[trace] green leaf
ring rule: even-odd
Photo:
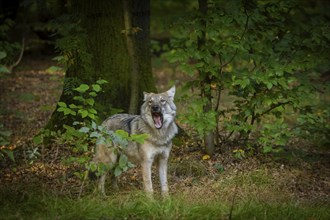
[[[34,144],[37,145],[41,144],[43,141],[43,135],[36,135],[38,136],[34,136],[33,139]]]
[[[116,177],[122,174],[122,168],[121,170],[120,166],[117,166],[115,169],[114,173],[115,177]]]
[[[57,61],[59,62],[65,60],[65,57],[63,56],[57,56],[51,59]]]
[[[74,89],[74,90],[80,92],[78,93],[83,93],[87,91],[89,88],[90,87],[86,84],[81,84],[80,86]]]
[[[46,72],[51,74],[54,73],[59,72],[63,72],[64,71],[62,67],[56,66],[53,66],[49,67],[47,70],[46,68]]]
[[[67,108],[67,104],[63,102],[58,102],[58,104],[60,107],[64,107]]]
[[[7,137],[8,137],[13,133],[10,131],[6,130],[4,131],[0,131],[0,136]]]
[[[70,109],[70,114],[74,116],[76,116],[76,112]]]
[[[14,154],[14,152],[10,150],[3,150],[3,152],[5,152],[9,158],[13,161],[15,161]]]
[[[97,129],[97,125],[93,120],[92,122],[92,127],[95,131]]]
[[[96,144],[106,144],[106,138],[103,136],[99,136],[101,137],[96,140]]]
[[[129,161],[127,163],[127,167],[131,168],[135,167],[135,165]]]
[[[10,142],[0,137],[0,145],[6,145],[10,144]],[[1,149],[0,151],[1,153]]]
[[[250,109],[246,109],[244,112],[246,117],[247,117],[251,116],[251,110]]]
[[[0,60],[6,57],[7,56],[6,52],[2,51],[0,51]]]
[[[123,168],[127,167],[127,163],[128,159],[126,155],[123,154],[120,156],[119,163],[120,168],[125,169]]]
[[[76,171],[76,172],[73,173],[74,175],[80,179],[84,178],[83,177],[83,174],[80,173]]]
[[[91,133],[90,136],[91,137],[100,137],[101,135],[99,132],[95,131]]]
[[[65,109],[67,108],[61,107],[56,110],[59,112],[64,112],[64,108]]]
[[[98,84],[93,84],[92,87],[95,92],[100,92],[102,89],[100,85]]]
[[[88,104],[92,106],[93,106],[95,102],[94,99],[90,98],[89,98],[85,100],[87,104]]]
[[[78,112],[82,117],[83,118],[87,117],[88,115],[88,111],[83,109],[80,109]]]
[[[97,114],[97,111],[95,109],[91,108],[92,109],[88,109],[89,112],[93,114]]]
[[[0,64],[0,73],[10,73],[9,69],[3,65]]]
[[[90,92],[89,95],[93,97],[96,97],[97,95],[97,93],[95,92]]]
[[[115,134],[122,138],[126,139],[130,136],[129,135],[126,131],[122,130],[118,130],[114,132],[116,133]]]
[[[268,90],[272,89],[273,85],[271,82],[267,82],[266,85]]]
[[[264,146],[263,149],[263,153],[268,153],[272,152],[273,148],[270,146]]]
[[[74,104],[70,104],[69,106],[71,109],[75,109],[79,107]]]
[[[73,99],[79,101],[83,102],[85,99],[81,96],[74,96]]]
[[[87,127],[83,127],[79,129],[79,132],[86,133],[88,133],[90,130],[91,129]]]
[[[89,169],[93,172],[95,172],[97,169],[97,165],[95,163],[91,163],[89,167]]]
[[[220,173],[223,173],[225,170],[223,166],[219,163],[215,163],[217,164],[214,164],[214,168]]]
[[[267,96],[263,101],[265,105],[270,106],[273,104],[273,100],[271,98],[267,98]]]
[[[107,83],[108,83],[108,81],[101,79],[99,81],[98,79],[96,83],[101,85]]]
[[[131,135],[132,141],[133,141],[137,142],[141,144],[145,143],[143,142],[150,136],[147,134],[133,134]]]
[[[68,108],[63,108],[64,115],[66,115],[71,114],[72,110]]]
[[[247,78],[246,78],[242,80],[241,83],[241,88],[243,88],[243,89],[247,87],[250,83],[250,80]]]
[[[95,114],[89,113],[88,112],[88,117],[94,120],[95,118]]]

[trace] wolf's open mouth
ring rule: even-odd
[[[163,126],[163,115],[160,113],[152,113],[152,117],[156,128],[159,129]]]

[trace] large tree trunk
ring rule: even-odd
[[[127,46],[127,42],[125,34],[124,11],[123,1],[119,0],[102,0],[98,1],[88,0],[72,0],[72,11],[76,13],[80,19],[82,28],[86,30],[87,36],[85,44],[89,52],[92,56],[91,63],[91,68],[82,70],[79,60],[67,70],[66,78],[78,78],[82,83],[91,84],[100,79],[106,79],[109,83],[105,85],[104,91],[96,100],[96,107],[101,118],[107,117],[112,108],[118,108],[127,112],[129,108],[130,102],[132,83],[132,65],[133,61],[129,55]],[[138,95],[139,105],[142,101],[142,91],[155,91],[155,87],[151,70],[151,58],[149,50],[149,39],[150,5],[149,0],[144,0],[140,1],[131,1],[132,26],[141,28],[141,31],[134,35],[134,48],[139,66],[137,69],[137,77],[136,81],[139,93]],[[62,114],[55,111],[47,127],[54,130],[61,128],[63,124],[71,122],[62,119]],[[71,96],[63,92],[59,100],[70,104]],[[139,112],[136,108],[134,112]]]

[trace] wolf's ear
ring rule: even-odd
[[[169,98],[169,99],[174,100],[174,97],[176,89],[174,85],[173,87],[166,92]]]
[[[144,92],[143,93],[144,97],[143,101],[147,101],[149,94],[150,93]]]

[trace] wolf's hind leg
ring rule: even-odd
[[[117,190],[119,190],[118,183],[118,179],[114,174],[114,172],[113,172],[110,174],[111,176],[112,189]]]

